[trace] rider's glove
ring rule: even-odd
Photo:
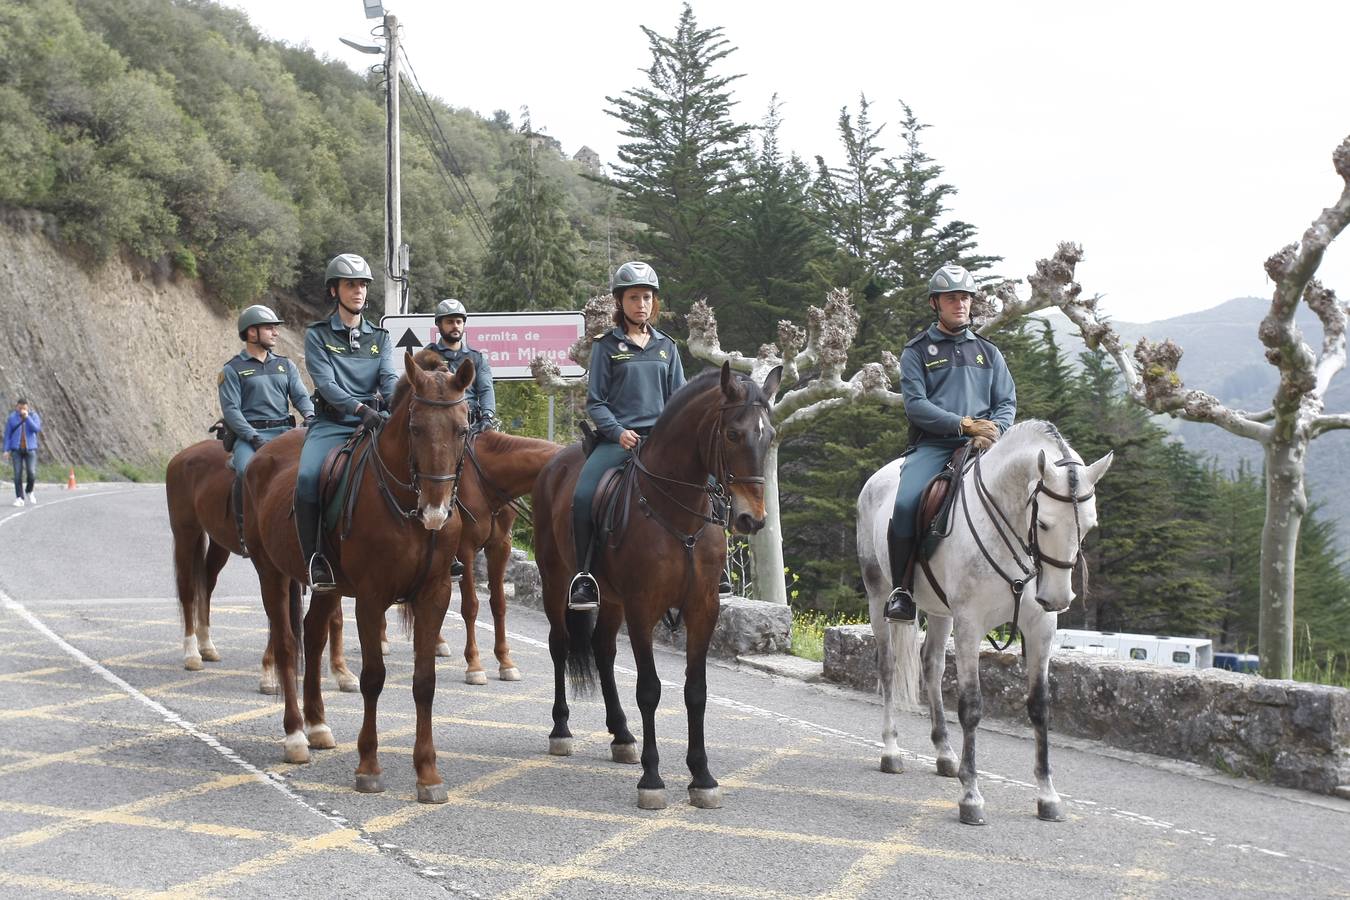
[[[969,436],[977,440],[979,449],[985,449],[999,439],[1000,434],[998,425],[989,419],[974,419],[970,417],[964,417],[961,423],[962,434]]]
[[[373,409],[365,404],[360,404],[357,409],[357,413],[361,418],[363,426],[371,430],[378,429],[383,421],[383,417]]]
[[[315,414],[309,414],[311,415],[305,416],[300,426],[304,428],[309,428],[312,424],[315,418]]]

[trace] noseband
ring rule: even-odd
[[[449,507],[452,515],[457,498],[458,481],[462,472],[464,447],[461,446],[454,473],[426,475],[418,472],[411,439],[409,440],[407,465],[410,473],[410,483],[404,483],[391,472],[379,452],[376,439],[378,432],[372,436],[368,451],[376,460],[380,491],[391,511],[398,518],[411,520],[420,519],[420,504],[415,501],[411,509],[404,508],[394,496],[389,486],[389,481],[420,499],[422,482],[444,483],[455,482],[455,488]],[[466,396],[455,400],[442,400],[429,398],[413,393],[410,398],[411,403],[439,407],[454,407],[466,402]],[[412,406],[409,410],[409,431],[413,424]]]

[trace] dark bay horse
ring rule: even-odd
[[[313,594],[305,621],[304,731],[295,690],[296,640],[286,608],[287,583],[306,576],[291,511],[303,436],[290,433],[269,443],[251,461],[244,479],[247,501],[246,537],[258,575],[284,698],[285,759],[289,762],[308,762],[310,749],[335,747],[333,733],[325,722],[318,667],[328,624],[342,596],[354,596],[363,663],[360,681],[365,716],[359,734],[355,789],[364,793],[384,790],[377,754],[376,712],[386,673],[379,637],[386,610],[400,600],[412,627],[414,650],[413,693],[416,709],[416,733],[413,756],[420,802],[446,802],[447,791],[437,770],[431,732],[431,706],[435,691],[435,642],[451,597],[450,563],[459,548],[461,516],[454,514],[456,480],[469,427],[464,392],[474,377],[473,364],[466,360],[455,373],[423,371],[408,354],[389,418],[378,431],[359,438],[352,458],[366,461],[348,526],[328,532],[338,576],[335,591]]]
[[[771,371],[762,388],[726,365],[693,378],[674,395],[625,472],[619,500],[619,525],[597,551],[594,572],[600,587],[599,613],[568,611],[568,586],[575,569],[571,514],[572,493],[584,460],[579,444],[568,447],[543,468],[533,492],[536,550],[550,630],[549,644],[555,671],[554,727],[550,736],[549,753],[568,756],[573,751],[564,675],[570,668],[574,690],[584,691],[599,673],[614,761],[637,763],[636,744],[619,701],[614,676],[617,630],[626,619],[638,673],[636,697],[643,719],[642,776],[638,785],[638,807],[655,810],[666,806],[665,784],[660,776],[654,714],[662,691],[651,648],[654,627],[667,610],[679,610],[687,630],[685,695],[689,734],[690,803],[703,809],[721,806],[720,788],[708,768],[704,734],[707,653],[719,611],[718,586],[726,552],[724,529],[713,494],[730,503],[730,525],[739,533],[754,533],[764,525],[764,463],[773,435],[768,413],[781,376],[781,367]]]
[[[202,670],[204,661],[220,661],[220,656],[210,636],[210,602],[219,574],[231,555],[243,555],[230,498],[234,474],[229,465],[229,456],[218,439],[207,439],[187,447],[173,457],[166,468],[166,496],[172,537],[177,590],[184,626],[183,652],[185,669]],[[342,691],[357,691],[358,678],[348,669],[342,654],[340,614],[328,626],[336,638],[330,642],[330,668]],[[274,695],[278,689],[270,643],[263,658],[260,691]]]

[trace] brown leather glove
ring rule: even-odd
[[[995,422],[985,419],[973,419],[965,416],[962,421],[962,433],[976,439],[976,444],[979,449],[986,449],[999,439],[1000,433],[998,426]],[[980,439],[983,439],[983,445],[980,444]]]
[[[978,436],[973,437],[971,443],[974,448],[979,451],[983,451],[987,450],[993,445],[994,441],[985,437],[977,435]]]

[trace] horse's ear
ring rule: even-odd
[[[475,375],[475,369],[473,361],[471,357],[466,357],[455,370],[452,383],[455,388],[461,392],[465,391],[469,386],[473,384]]]
[[[1089,466],[1087,471],[1088,482],[1095,485],[1110,467],[1113,460],[1113,450]]]
[[[783,372],[783,366],[779,365],[774,368],[765,379],[763,386],[763,390],[767,398],[772,402],[778,390],[781,380]]]
[[[1040,450],[1038,453],[1038,470],[1041,477],[1043,477],[1045,473],[1046,461],[1046,456],[1044,450]]]
[[[420,369],[413,354],[409,351],[405,351],[405,372],[409,382],[415,385],[420,383],[422,378]]]
[[[737,398],[733,387],[734,381],[731,368],[729,362],[724,362],[721,370],[720,383],[722,391],[727,398],[733,400]]]

